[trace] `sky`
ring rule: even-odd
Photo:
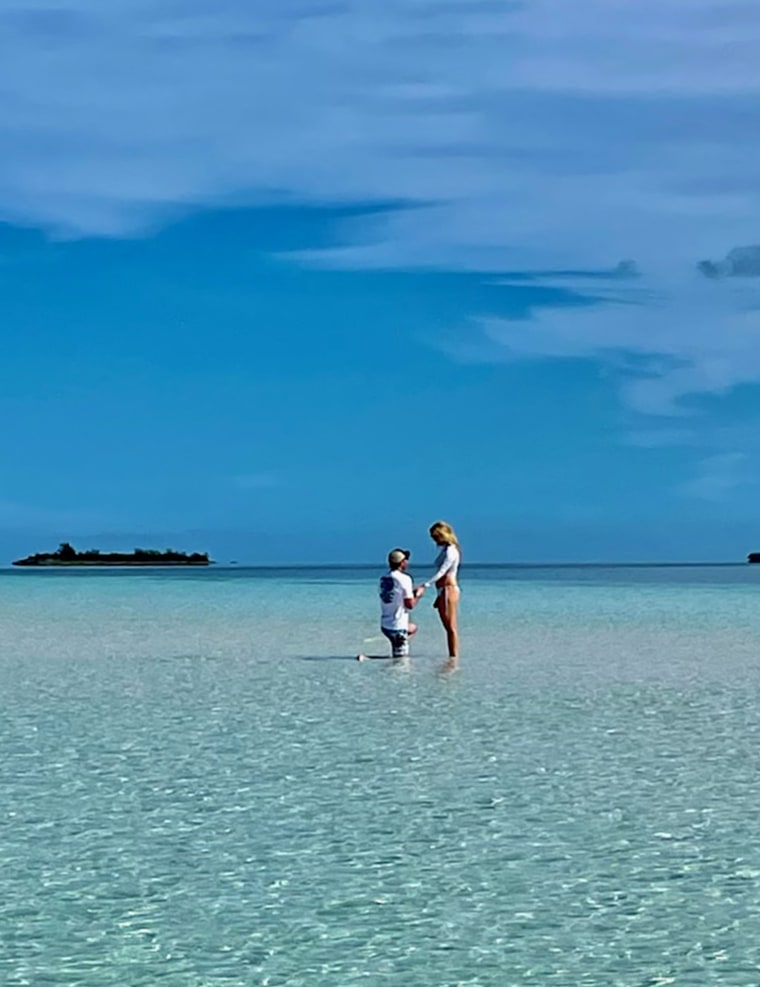
[[[440,517],[453,523],[472,562],[740,561],[760,544],[760,7],[752,0],[330,0],[0,0],[0,343],[0,562],[69,540],[79,547],[207,550],[221,563],[374,562],[397,543],[428,559],[427,527]]]

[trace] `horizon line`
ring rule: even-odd
[[[202,571],[217,570],[293,570],[321,568],[342,570],[351,569],[362,569],[375,570],[385,568],[381,562],[311,562],[289,563],[217,562],[212,559],[208,566],[156,565],[132,566],[128,565],[90,566],[50,566],[14,567],[12,562],[0,563],[0,570],[5,569],[16,572],[31,572],[43,570],[68,571],[81,568],[91,572],[95,569],[124,569],[146,571],[161,569]],[[748,566],[752,564],[746,559],[739,561],[733,559],[721,561],[616,561],[514,562],[462,562],[461,568],[493,569],[594,568],[667,568]]]

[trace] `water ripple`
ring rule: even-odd
[[[366,587],[294,585],[283,603],[276,582],[238,579],[208,587],[200,581],[83,580],[24,582],[24,593],[5,600],[0,629],[0,685],[3,695],[0,826],[0,983],[22,985],[228,987],[531,984],[594,987],[755,985],[760,967],[760,839],[756,822],[756,755],[760,742],[760,619],[743,588],[665,589],[644,585],[563,587],[553,596],[534,584],[468,588],[465,668],[453,679],[438,678],[437,627],[424,623],[415,659],[403,675],[379,663],[305,662],[300,658],[348,654],[369,631],[361,616]],[[707,596],[712,609],[692,620]]]

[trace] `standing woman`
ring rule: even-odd
[[[432,578],[417,588],[417,595],[420,596],[434,583],[437,589],[437,595],[434,605],[446,633],[449,657],[449,667],[457,667],[459,658],[459,640],[457,618],[460,591],[457,580],[458,569],[461,561],[461,549],[454,530],[447,522],[437,521],[429,529],[430,536],[440,550],[435,563],[436,571]]]

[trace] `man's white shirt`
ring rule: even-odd
[[[405,573],[398,570],[392,570],[380,578],[381,622],[381,627],[390,630],[407,630],[409,625],[409,613],[403,600],[413,597],[413,583],[411,577]]]

